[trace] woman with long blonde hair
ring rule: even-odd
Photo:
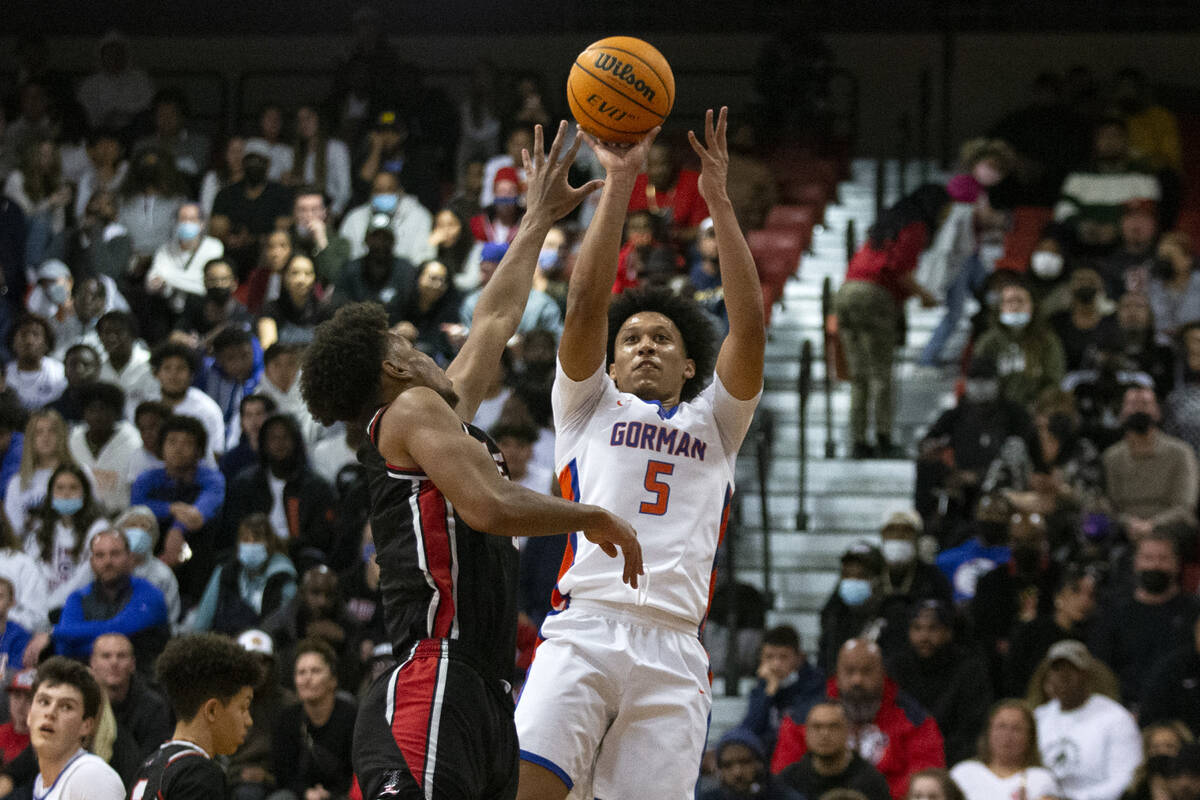
[[[1031,799],[1060,796],[1059,786],[1053,774],[1041,766],[1035,719],[1031,707],[1021,700],[1010,699],[997,702],[991,709],[986,727],[980,738],[977,758],[961,762],[951,770],[950,775],[969,800],[994,800],[998,798],[1024,797]]]
[[[40,506],[45,496],[50,476],[59,465],[75,463],[69,452],[67,426],[60,414],[50,409],[41,409],[30,414],[24,434],[23,448],[19,470],[10,480],[5,493],[5,513],[12,528],[18,538],[23,538],[27,532],[27,525],[30,511]]]

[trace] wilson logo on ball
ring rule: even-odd
[[[637,77],[632,66],[628,63],[624,63],[614,56],[602,52],[597,54],[594,64],[600,70],[609,72],[614,76],[626,83],[648,100],[653,100],[655,96],[655,91],[647,85],[644,81]]]

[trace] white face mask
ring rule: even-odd
[[[893,566],[907,564],[913,561],[915,557],[915,545],[912,541],[899,539],[884,539],[881,545],[881,551],[886,562]]]
[[[1011,311],[1009,312],[1001,312],[999,318],[1002,325],[1015,331],[1023,330],[1029,323],[1032,315],[1026,311]]]
[[[1036,276],[1045,280],[1052,280],[1062,275],[1063,265],[1063,258],[1061,254],[1050,251],[1035,251],[1031,257],[1031,269]]]

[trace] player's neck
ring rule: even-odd
[[[210,758],[214,755],[214,749],[212,733],[208,727],[201,719],[201,715],[197,714],[195,718],[189,722],[178,721],[171,739],[189,742],[203,749]]]
[[[37,752],[38,764],[43,787],[50,787],[55,783],[68,763],[72,760],[79,751],[79,747],[54,753]]]

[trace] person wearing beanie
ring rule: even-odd
[[[719,786],[700,795],[700,800],[794,800],[799,800],[802,796],[782,783],[778,778],[769,774],[766,769],[766,758],[761,741],[748,729],[737,727],[724,734],[718,743],[716,751]]]
[[[517,330],[517,334],[526,334],[533,330],[541,329],[551,332],[557,341],[562,332],[562,314],[557,304],[547,293],[531,287],[523,314]],[[465,297],[460,308],[460,321],[465,330],[469,330],[472,324],[475,308],[486,286],[508,249],[508,244],[488,242],[482,245],[479,269],[480,277],[480,286]]]

